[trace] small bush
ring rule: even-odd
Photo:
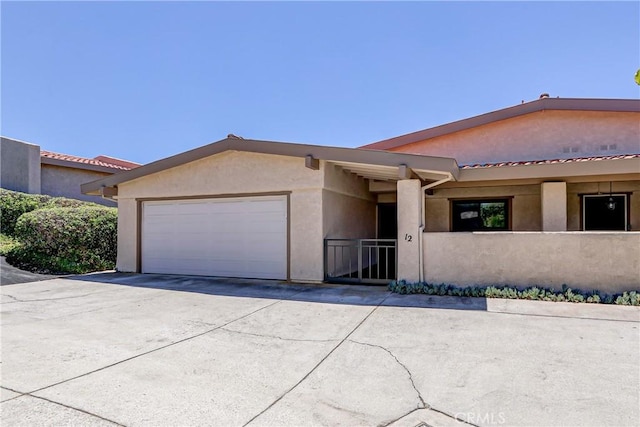
[[[459,287],[445,284],[411,283],[402,280],[391,282],[388,287],[391,292],[402,294],[419,294],[476,297],[554,301],[561,301],[581,303],[599,303],[640,306],[640,293],[635,291],[627,292],[617,295],[610,295],[595,291],[586,292],[570,288],[563,284],[562,291],[556,291],[550,288],[528,287],[522,290],[512,286],[479,286]]]
[[[7,255],[7,261],[17,267],[33,271],[52,273],[83,273],[114,268],[117,248],[117,212],[116,208],[85,206],[80,207],[71,207],[39,209],[23,214],[16,223],[14,233],[21,243],[19,247],[12,249]]]
[[[33,195],[1,189],[0,190],[0,208],[1,212],[0,223],[1,233],[11,236],[14,234],[15,223],[20,216],[25,213],[37,209],[42,203],[41,196],[37,195]]]
[[[624,305],[631,305],[636,306],[640,305],[640,294],[634,291],[629,292],[625,292],[621,295],[616,297],[615,304]]]
[[[98,207],[102,206],[94,203],[60,197],[53,197],[45,195],[30,194],[12,191],[4,189],[0,189],[0,230],[4,235],[13,236],[15,232],[15,226],[18,219],[22,214],[43,208],[64,207],[74,207],[89,206]]]
[[[20,244],[18,240],[10,236],[5,235],[0,233],[0,256],[4,256],[10,251],[19,246]]]

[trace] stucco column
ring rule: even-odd
[[[398,279],[413,282],[417,282],[419,279],[420,256],[419,249],[419,240],[423,237],[419,235],[421,195],[420,192],[421,184],[420,180],[411,179],[407,180],[401,180],[397,182],[397,200],[398,244]]]
[[[542,182],[541,187],[542,224],[542,231],[567,231],[567,191],[565,182]]]

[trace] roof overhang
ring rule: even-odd
[[[403,164],[396,166],[389,166],[366,163],[360,163],[336,161],[329,162],[338,166],[347,171],[355,174],[363,178],[379,181],[396,181],[404,179],[419,179],[424,182],[431,181],[436,181],[441,179],[445,176],[453,175],[454,171],[435,170],[419,168],[411,168]]]
[[[374,150],[323,146],[232,138],[228,138],[188,151],[127,171],[81,185],[81,189],[84,194],[100,194],[101,188],[108,187],[115,187],[120,184],[227,151],[237,151],[305,158],[306,166],[315,169],[315,160],[323,160],[336,165],[347,171],[372,180],[395,181],[402,179],[417,178],[426,181],[434,181],[450,174],[456,180],[459,170],[456,159]]]
[[[531,179],[560,179],[572,177],[589,176],[623,175],[634,174],[640,175],[640,156],[626,159],[609,159],[577,161],[558,163],[505,166],[466,168],[461,169],[457,180],[461,182],[478,181],[489,181]]]

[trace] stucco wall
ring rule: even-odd
[[[322,193],[323,238],[353,239],[376,238],[376,205],[374,196],[369,192],[366,180],[351,173],[347,172],[336,166],[324,162],[323,166],[325,177]],[[349,274],[353,268],[348,256],[329,256],[327,261],[329,270],[332,274]]]
[[[576,231],[581,230],[581,194],[609,194],[609,181],[604,182],[580,183],[567,183],[568,231]],[[640,181],[622,181],[611,183],[613,193],[630,193],[628,198],[630,214],[628,219],[632,230],[640,230]]]
[[[398,212],[397,219],[398,236],[397,245],[397,278],[403,280],[414,282],[420,279],[419,269],[420,261],[420,228],[421,222],[420,213],[422,200],[421,197],[421,182],[416,179],[410,179],[397,181],[397,208]]]
[[[129,198],[118,199],[118,226],[117,231],[118,235],[117,242],[117,259],[116,270],[124,272],[135,272],[137,268],[137,260],[136,256],[137,244],[137,204],[135,199]]]
[[[368,184],[366,180],[333,165],[323,162],[324,175],[323,196],[323,234],[325,238],[375,238],[376,228],[376,198],[368,191]]]
[[[515,232],[493,232],[489,233],[424,233],[424,269],[426,281],[432,283],[445,283],[459,285],[477,285],[508,284],[521,286],[538,285],[560,288],[563,284],[585,290],[598,289],[609,293],[640,289],[640,232],[582,232],[578,233],[560,232],[519,233]]]
[[[34,194],[39,194],[41,190],[40,183],[41,178],[40,167],[40,146],[6,138],[0,138],[0,186],[5,189]]]
[[[324,175],[323,166],[317,171],[305,167],[304,159],[244,152],[226,152],[147,176],[119,185],[119,228],[118,232],[119,246],[117,268],[122,271],[134,271],[136,260],[136,228],[135,199],[192,196],[257,194],[261,193],[290,191],[290,272],[292,280],[307,281],[319,281],[323,279],[322,250],[323,228],[322,207]]]
[[[511,208],[512,227],[513,231],[540,231],[542,226],[541,203],[541,188],[539,184],[531,185],[516,185],[495,187],[436,188],[433,195],[426,196],[426,210],[425,231],[432,232],[442,232],[450,230],[450,199],[461,198],[496,198],[513,196]]]
[[[567,231],[567,190],[565,182],[543,182],[541,185],[541,199],[542,221],[542,231]]]
[[[607,155],[640,152],[640,129],[638,125],[640,114],[628,112],[560,111],[547,110],[496,122],[470,129],[395,148],[396,151],[456,158],[458,165],[509,161],[584,157],[592,155]],[[607,145],[607,150],[601,150],[601,145]]]
[[[322,191],[323,232],[324,238],[337,238],[352,239],[375,238],[376,234],[376,205],[373,201],[343,194],[326,189]]]
[[[41,164],[41,194],[44,194],[56,197],[64,197],[88,201],[109,206],[117,206],[116,202],[96,196],[86,195],[81,193],[80,186],[85,183],[100,179],[111,174],[93,171],[77,169],[45,164]]]

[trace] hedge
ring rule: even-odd
[[[640,306],[640,293],[635,291],[625,292],[618,294],[606,294],[596,290],[587,292],[570,288],[563,284],[561,292],[547,287],[529,287],[522,289],[512,286],[474,286],[460,287],[448,284],[431,284],[422,282],[412,283],[402,280],[390,282],[388,289],[392,292],[402,294],[421,294],[445,296],[474,297],[536,300],[574,302],[598,303]]]
[[[0,232],[6,235],[13,236],[15,232],[15,226],[18,219],[22,214],[43,208],[66,207],[75,207],[88,206],[99,207],[102,206],[94,203],[60,197],[53,197],[45,195],[30,194],[12,191],[4,189],[0,189]]]
[[[22,242],[20,246],[11,250],[7,255],[7,261],[14,266],[30,270],[51,273],[83,273],[114,268],[116,259],[117,245],[117,208],[94,206],[37,209],[21,215],[15,225],[15,237]]]

